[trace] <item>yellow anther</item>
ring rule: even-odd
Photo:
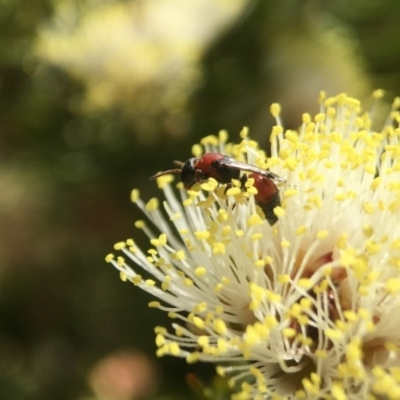
[[[289,157],[284,160],[284,166],[290,170],[291,171],[295,171],[298,167],[298,162],[295,158]]]
[[[335,117],[336,113],[336,109],[333,107],[328,107],[327,112],[328,119],[329,118],[331,119]]]
[[[222,209],[221,208],[218,212],[218,216],[217,219],[219,223],[221,223],[227,220],[228,218],[228,214],[226,210]]]
[[[157,198],[153,198],[149,200],[149,201],[146,205],[146,210],[150,212],[157,210],[159,206],[159,202]]]
[[[162,290],[165,291],[169,290],[170,285],[170,281],[168,280],[166,280],[162,282],[161,285]]]
[[[278,293],[273,293],[275,292],[268,291],[267,294],[267,299],[272,303],[278,303],[282,300],[282,296]]]
[[[320,359],[324,359],[327,358],[328,354],[326,351],[327,350],[317,349],[314,354],[315,354],[316,357]]]
[[[340,382],[334,382],[331,389],[332,397],[335,400],[348,400],[348,397],[343,387],[343,384]]]
[[[322,231],[318,231],[316,237],[317,235],[317,238],[321,240],[326,238],[329,234],[329,231],[325,230],[320,230]]]
[[[157,247],[157,246],[161,247],[166,245],[167,241],[167,235],[163,233],[163,234],[160,235],[159,238],[154,238],[150,240],[150,242],[152,245]]]
[[[156,335],[155,342],[158,348],[159,347],[164,346],[166,344],[166,340],[163,334],[161,332]]]
[[[198,360],[199,362],[199,353],[197,352],[192,352],[194,353],[189,353],[186,358],[186,362],[189,364],[192,364],[197,362]]]
[[[289,283],[290,281],[290,275],[286,274],[285,275],[279,274],[281,275],[278,275],[277,279],[279,283],[284,284],[282,285]]]
[[[279,125],[274,125],[272,129],[271,136],[276,136],[283,133],[283,127]]]
[[[222,283],[218,283],[218,284],[214,286],[214,290],[215,292],[219,292],[223,289],[223,285]]]
[[[166,187],[169,184],[174,181],[175,177],[171,174],[166,174],[168,175],[164,175],[157,178],[157,184],[160,189],[162,189]]]
[[[309,279],[307,278],[302,278],[297,281],[298,286],[305,289],[309,289],[313,286],[313,282]]]
[[[344,250],[347,246],[347,242],[348,234],[344,232],[338,238],[336,242],[336,245],[339,249]]]
[[[193,312],[200,313],[204,312],[206,311],[208,307],[206,302],[200,302],[202,303],[198,303],[193,309]]]
[[[272,103],[270,107],[270,111],[273,117],[276,118],[280,115],[281,109],[280,105],[277,103]]]
[[[186,207],[191,206],[189,205],[193,204],[193,200],[192,198],[188,198],[184,200],[182,204]]]
[[[130,197],[132,202],[135,203],[137,202],[140,197],[140,193],[138,189],[134,189],[131,191],[131,195]]]
[[[185,252],[182,250],[180,250],[175,253],[171,254],[171,258],[175,259],[179,261],[181,261],[185,259],[186,258],[185,256]]]
[[[140,275],[136,275],[132,280],[132,283],[136,286],[140,285],[142,282],[142,277]]]
[[[192,321],[195,326],[200,329],[204,329],[205,325],[203,320],[199,317],[195,316]]]
[[[260,218],[257,214],[253,214],[252,216],[248,218],[247,223],[248,226],[261,225],[263,225],[264,220]]]
[[[334,198],[335,198],[336,201],[344,201],[347,197],[345,193],[340,193],[336,194]]]
[[[262,239],[263,238],[263,234],[261,233],[256,233],[252,235],[251,236],[251,240],[253,241],[257,241]]]
[[[226,333],[227,329],[225,322],[221,319],[216,319],[213,324],[213,327],[216,333],[220,334],[218,335],[224,335],[222,334]]]
[[[311,118],[310,114],[306,113],[305,113],[302,115],[302,119],[303,123],[308,124],[311,122]]]
[[[378,188],[382,181],[382,178],[379,176],[373,180],[370,187],[371,187],[372,191],[373,190],[379,189]]]
[[[367,164],[366,166],[365,164],[365,171],[372,175],[373,175],[377,172],[376,171],[375,167],[371,164]]]
[[[296,234],[297,236],[301,236],[303,234],[307,231],[307,227],[303,225],[301,226],[299,226],[296,230]]]
[[[109,263],[115,258],[114,254],[111,253],[109,254],[105,257],[105,260],[108,264]]]
[[[236,196],[242,193],[242,190],[238,187],[231,187],[233,188],[229,188],[226,193],[229,196]]]
[[[324,99],[324,105],[327,107],[333,106],[336,102],[338,100],[334,97],[331,97]]]
[[[266,316],[264,321],[267,326],[268,327],[272,329],[278,325],[278,321],[277,321],[276,317],[272,316]]]
[[[392,277],[394,278],[389,278],[385,283],[385,289],[387,293],[391,293],[391,294],[400,292],[400,278],[396,278]]]
[[[215,242],[213,248],[213,254],[219,254],[224,255],[226,250],[224,243],[220,242]]]
[[[218,146],[219,142],[219,139],[214,135],[210,135],[201,139],[200,143],[203,145],[205,145]]]
[[[400,239],[397,239],[395,240],[391,243],[390,248],[393,250],[400,250]]]
[[[346,319],[350,322],[356,322],[358,320],[358,316],[357,315],[354,311],[348,310],[344,311],[343,310],[343,314]]]
[[[240,133],[240,137],[243,139],[247,138],[249,133],[249,128],[247,127],[243,127]]]
[[[380,99],[385,95],[385,91],[382,89],[378,89],[374,91],[373,92],[373,98],[376,99]]]
[[[298,136],[297,132],[288,130],[285,134],[285,138],[290,142],[294,144],[298,143]]]
[[[204,267],[197,267],[195,270],[195,275],[198,277],[202,277],[206,275],[207,273],[207,269]]]
[[[209,178],[207,182],[201,184],[201,189],[202,189],[209,192],[213,191],[218,187],[218,183],[215,179],[211,178]]]
[[[323,103],[326,98],[326,92],[324,91],[320,91],[318,99],[318,103]]]
[[[179,343],[174,342],[170,342],[168,348],[169,346],[169,351],[171,355],[176,356],[178,356],[180,353],[180,348],[178,344]]]
[[[203,147],[201,145],[197,144],[196,144],[192,146],[192,154],[196,157],[200,157],[203,153]]]
[[[308,309],[310,309],[312,305],[312,303],[311,299],[307,298],[303,298],[300,300],[300,304],[303,310]]]
[[[157,326],[154,328],[154,332],[157,334],[165,335],[167,332],[166,328],[161,326]]]
[[[222,129],[222,130],[219,131],[218,136],[219,142],[224,144],[225,143],[227,142],[229,136],[227,131]]]
[[[231,280],[228,278],[224,276],[221,278],[221,283],[223,283],[225,285],[229,285],[231,284]]]
[[[333,341],[338,341],[342,339],[343,337],[343,333],[338,330],[332,329],[326,329],[325,331],[325,335],[330,339]]]
[[[121,250],[125,248],[126,247],[126,243],[124,242],[119,242],[115,244],[114,245],[114,249],[117,250]]]
[[[285,211],[281,206],[278,206],[273,209],[274,214],[278,217],[282,217],[284,216],[286,212]]]
[[[217,366],[216,369],[217,374],[222,377],[226,376],[225,375],[225,368],[221,366]]]
[[[296,331],[295,329],[291,328],[286,328],[282,330],[282,332],[283,336],[289,339],[295,337],[297,332]]]
[[[294,189],[290,189],[286,190],[283,194],[285,198],[288,198],[298,195],[298,190]]]
[[[194,232],[195,237],[199,240],[206,240],[210,238],[211,234],[209,231],[198,231]]]
[[[204,347],[209,346],[209,336],[205,336],[203,335],[198,337],[197,342],[200,345],[198,346]]]
[[[395,97],[392,104],[392,109],[395,110],[399,108],[400,108],[400,97]]]

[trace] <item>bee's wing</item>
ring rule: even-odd
[[[253,165],[235,160],[229,157],[225,157],[219,161],[220,164],[230,168],[249,172],[257,173],[273,180],[281,182],[286,182],[286,180],[280,176],[268,170],[265,170],[257,167]]]

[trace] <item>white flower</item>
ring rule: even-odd
[[[279,186],[282,204],[274,209],[279,221],[271,227],[254,201],[255,188],[229,190],[211,179],[201,185],[201,190],[184,190],[180,184],[179,198],[171,186],[172,175],[159,178],[158,183],[165,196],[161,209],[156,198],[144,203],[135,189],[131,197],[157,229],[156,234],[141,220],[135,224],[150,237],[151,249],[145,254],[131,239],[115,245],[124,257],[106,256],[120,272],[122,277],[159,298],[149,305],[167,311],[174,321],[172,333],[161,327],[156,328],[159,357],[166,354],[187,358],[187,362],[204,361],[216,362],[218,373],[231,377],[232,386],[242,383],[233,399],[370,399],[381,396],[390,399],[400,399],[400,153],[398,124],[400,99],[395,99],[392,112],[381,132],[373,132],[369,113],[362,113],[359,101],[342,94],[333,98],[321,99],[321,112],[313,117],[304,113],[300,132],[284,131],[280,122],[278,104],[272,105],[271,111],[278,121],[271,134],[271,156],[267,159],[243,129],[241,143],[237,145],[226,143],[226,135],[222,132],[219,137],[207,137],[192,150],[197,157],[203,152],[216,151],[272,171],[286,179],[286,183]],[[155,279],[144,280],[138,273],[138,266]],[[383,94],[378,90],[374,95],[377,99]]]

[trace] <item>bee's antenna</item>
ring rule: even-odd
[[[180,173],[181,171],[181,169],[171,169],[173,170],[169,170],[161,172],[150,177],[150,180],[154,180],[157,179],[157,178],[167,174],[171,174]]]
[[[175,160],[173,163],[179,167],[181,168],[177,169],[173,169],[164,171],[154,175],[151,178],[150,176],[150,180],[153,180],[161,176],[168,174],[172,174],[181,173],[184,162],[179,161]]]

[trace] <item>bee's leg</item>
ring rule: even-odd
[[[226,193],[229,189],[233,187],[232,183],[230,181],[228,184],[227,182],[224,192],[225,195]]]
[[[243,174],[240,178],[241,185],[241,189],[243,190],[245,189],[245,185],[248,179],[248,175],[247,174]]]
[[[204,174],[200,169],[196,169],[195,172],[195,179],[197,183],[204,182],[204,181],[208,179],[207,178]]]

